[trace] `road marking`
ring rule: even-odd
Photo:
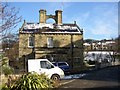
[[[74,79],[67,82],[61,83],[60,84],[60,85],[64,85],[72,82],[76,80]]]

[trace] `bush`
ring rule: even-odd
[[[14,69],[9,66],[9,61],[8,57],[4,57],[3,54],[1,57],[0,55],[0,59],[2,59],[0,63],[0,67],[1,71],[0,70],[0,75],[5,74],[7,77],[8,75],[13,73]]]
[[[4,66],[2,67],[2,71],[7,77],[8,75],[13,73],[14,69],[8,66]]]
[[[53,81],[48,78],[47,77],[45,74],[42,74],[40,75],[34,72],[35,73],[28,73],[23,75],[14,83],[12,83],[14,84],[10,86],[10,89],[13,90],[37,90],[43,88],[53,88]]]
[[[0,90],[9,90],[11,89],[6,86],[2,86],[2,89]]]

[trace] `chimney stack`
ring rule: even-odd
[[[46,23],[46,10],[42,9],[39,11],[39,23]]]
[[[56,24],[61,25],[62,23],[62,11],[61,10],[57,10],[55,11],[56,19]]]
[[[74,21],[75,26],[76,25],[76,21]]]

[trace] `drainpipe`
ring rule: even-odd
[[[73,35],[71,33],[71,65],[73,69]]]

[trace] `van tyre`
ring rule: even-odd
[[[52,79],[54,83],[54,87],[58,87],[60,84],[60,76],[58,75],[52,75],[51,79]]]

